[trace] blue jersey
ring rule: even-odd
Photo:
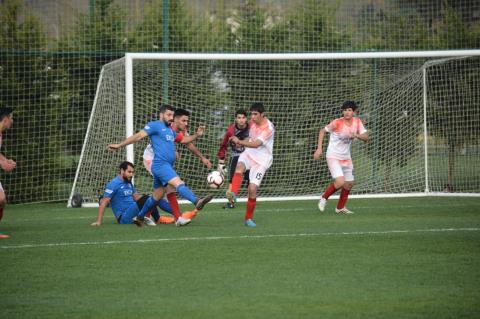
[[[177,138],[177,134],[168,126],[162,121],[152,121],[145,126],[143,130],[149,135],[154,154],[153,164],[157,164],[168,163],[173,166],[176,158],[176,152],[175,139]]]
[[[132,195],[136,192],[134,187],[132,183],[124,181],[119,175],[109,182],[106,186],[103,196],[104,197],[110,198],[110,205],[112,209],[115,216],[117,217],[124,213],[135,201]]]

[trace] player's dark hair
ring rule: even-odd
[[[134,164],[128,161],[126,161],[122,162],[119,166],[119,169],[124,171],[128,169],[129,166],[133,168],[135,167]]]
[[[175,113],[175,108],[173,106],[165,104],[161,105],[159,109],[159,113],[164,113],[168,110],[170,111],[174,111]]]
[[[264,113],[265,111],[264,105],[262,103],[256,102],[255,104],[254,102],[250,108],[250,111],[255,111],[260,113]]]
[[[180,108],[179,108],[175,110],[174,114],[174,118],[184,116],[190,116],[190,112],[188,110]]]
[[[345,101],[342,106],[341,109],[344,110],[350,108],[354,111],[356,110],[358,106],[357,105],[354,101]]]
[[[236,109],[235,116],[236,117],[238,115],[245,115],[243,116],[247,117],[247,112],[243,109],[238,109],[237,111]]]
[[[0,121],[4,119],[4,118],[8,116],[13,112],[13,108],[11,107],[1,107],[0,110]]]

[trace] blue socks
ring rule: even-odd
[[[167,200],[166,200],[162,198],[159,202],[158,207],[159,205],[160,209],[170,214],[173,214],[172,208],[171,207]]]
[[[138,215],[139,218],[144,218],[147,212],[148,212],[152,209],[151,208],[158,205],[158,201],[157,201],[151,196],[150,196],[145,203],[140,211]]]
[[[197,198],[193,192],[184,184],[180,184],[176,189],[177,193],[181,195],[181,196],[189,201],[194,204],[196,203],[197,199]]]

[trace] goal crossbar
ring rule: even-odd
[[[360,59],[403,58],[425,58],[448,57],[471,56],[480,56],[480,49],[473,49],[469,50],[442,50],[420,51],[396,51],[374,52],[360,52],[338,53],[125,53],[126,59],[145,60],[337,60]]]

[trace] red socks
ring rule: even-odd
[[[167,199],[172,209],[173,214],[175,217],[175,219],[177,219],[181,216],[180,209],[175,192],[173,192],[168,194],[167,195]]]
[[[231,192],[232,192],[236,195],[237,195],[242,183],[243,179],[243,174],[239,173],[235,173],[232,180],[231,188]]]
[[[325,191],[322,196],[323,198],[327,199],[338,190],[334,187],[334,183],[332,181],[332,183],[328,185]]]
[[[337,205],[337,209],[342,209],[344,208],[347,201],[350,190],[345,190],[347,189],[343,188],[342,189],[339,200]]]
[[[249,198],[248,197],[247,208],[245,215],[245,220],[249,219],[253,219],[254,210],[256,206],[256,198]]]

